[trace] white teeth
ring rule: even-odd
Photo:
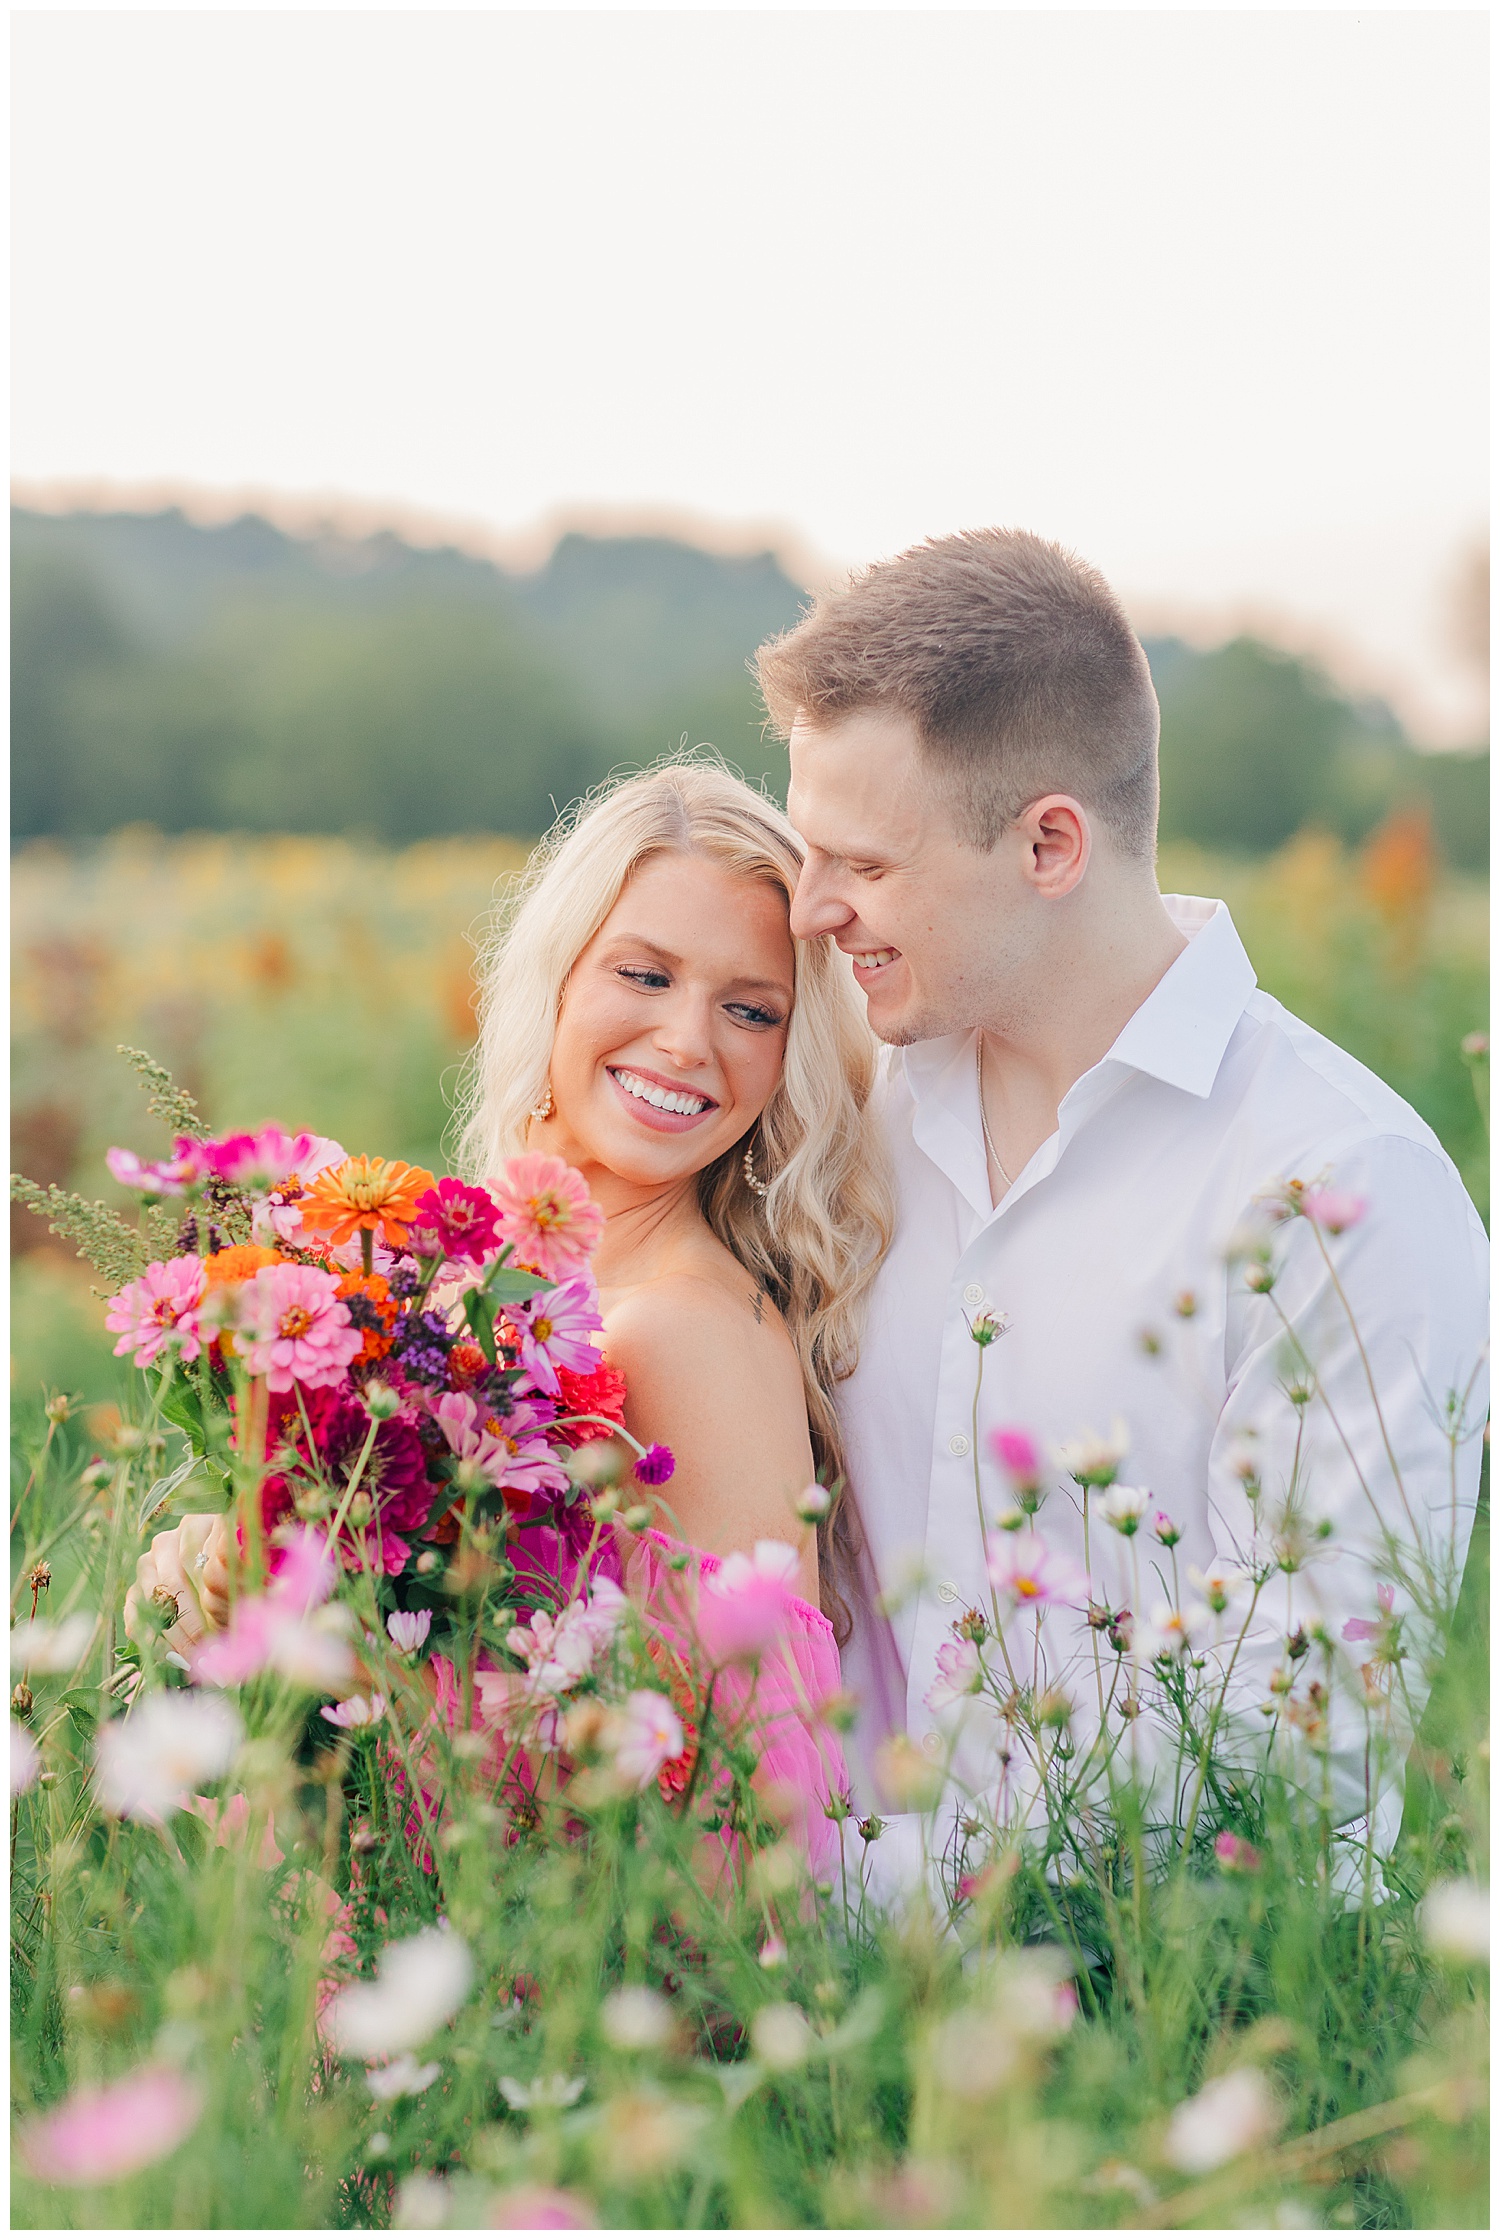
[[[854,955],[854,961],[860,968],[872,970],[893,960],[898,953],[892,949],[885,948],[871,953]]]
[[[637,1075],[622,1070],[610,1069],[613,1077],[626,1092],[661,1110],[685,1116],[694,1116],[708,1108],[710,1100],[687,1093],[669,1092]]]

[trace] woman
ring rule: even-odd
[[[580,1170],[607,1219],[596,1260],[608,1360],[627,1380],[627,1428],[677,1457],[670,1502],[684,1537],[714,1555],[796,1535],[794,1502],[816,1475],[830,1486],[843,1472],[833,1387],[854,1365],[861,1303],[891,1229],[888,1186],[867,1107],[875,1053],[848,970],[830,942],[794,943],[787,919],[801,861],[800,843],[781,812],[719,766],[700,761],[667,764],[606,791],[541,849],[489,960],[462,1162],[477,1177],[522,1148],[556,1153]],[[820,1528],[821,1548],[805,1546],[799,1583],[806,1600],[841,1614],[835,1532]]]
[[[604,791],[540,849],[489,958],[461,1163],[478,1178],[521,1149],[555,1153],[580,1170],[607,1221],[595,1258],[609,1363],[625,1377],[627,1428],[675,1454],[669,1513],[710,1572],[719,1557],[762,1540],[799,1540],[800,1633],[788,1644],[815,1701],[837,1675],[830,1619],[844,1635],[841,1510],[811,1539],[797,1528],[798,1502],[815,1476],[831,1487],[843,1473],[833,1388],[854,1364],[860,1305],[890,1231],[890,1197],[867,1105],[875,1054],[847,968],[829,942],[794,943],[788,917],[802,851],[781,812],[718,765],[696,761],[668,764]],[[192,1518],[155,1540],[140,1564],[132,1603],[164,1590],[180,1613],[165,1642],[181,1654],[227,1614],[222,1521]]]

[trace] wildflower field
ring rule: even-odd
[[[507,841],[434,843],[395,854],[324,840],[159,840],[138,832],[81,852],[28,848],[16,862],[16,1168],[119,1208],[128,1228],[93,1220],[94,1275],[32,1215],[20,1216],[14,1323],[12,1965],[16,2223],[25,2226],[1476,2227],[1486,2225],[1487,1766],[1483,1515],[1462,1582],[1440,1529],[1372,1567],[1366,1617],[1335,1642],[1292,1630],[1272,1685],[1271,1747],[1252,1768],[1232,1750],[1222,1710],[1246,1629],[1293,1580],[1306,1532],[1268,1486],[1237,1569],[1204,1580],[1190,1638],[1103,1626],[1145,1531],[1172,1557],[1171,1522],[1133,1510],[1117,1453],[996,1452],[1029,1518],[1049,1499],[1096,1505],[1091,1576],[1050,1581],[1051,1602],[1090,1608],[1086,1674],[1066,1664],[1058,1608],[1039,1616],[1030,1678],[1011,1671],[1004,1634],[1035,1590],[1020,1535],[996,1542],[990,1604],[958,1625],[943,1676],[992,1728],[1015,1774],[951,1828],[922,1753],[891,1747],[885,1786],[925,1831],[927,1896],[887,1915],[863,1895],[884,1832],[830,1795],[812,1831],[758,1772],[753,1704],[777,1655],[782,1589],[773,1555],[718,1583],[643,1585],[655,1525],[671,1531],[669,1460],[565,1431],[569,1387],[507,1444],[483,1413],[553,1338],[506,1261],[542,1266],[523,1176],[477,1209],[441,1184],[445,1100],[471,1031],[471,936],[520,849]],[[1163,885],[1227,898],[1266,986],[1382,1072],[1429,1117],[1484,1208],[1484,1022],[1484,888],[1440,873],[1421,822],[1394,818],[1355,855],[1311,833],[1262,864],[1165,859]],[[1367,1786],[1407,1751],[1403,1701],[1430,1679],[1399,1841],[1382,1856],[1334,1824],[1329,1740],[1337,1702],[1364,1723]],[[517,1444],[533,1492],[561,1506],[574,1556],[548,1591],[518,1554]],[[1270,1290],[1284,1236],[1304,1224],[1336,1258],[1345,1211],[1311,1193],[1279,1206],[1244,1280]],[[203,1515],[227,1509],[244,1526],[227,1559],[232,1623],[214,1632]],[[443,1255],[476,1270],[457,1338],[422,1322]],[[117,1044],[151,1048],[206,1116],[156,1081],[154,1121]],[[1074,1748],[1068,1698],[1110,1674],[1098,1738]],[[293,1219],[277,1189],[294,1151],[269,1120],[300,1129],[309,1193]],[[832,1696],[802,1706],[833,1758],[849,1707]],[[316,1171],[315,1135],[387,1164]],[[136,1577],[143,1551],[186,1518],[156,1570]],[[1460,1402],[1437,1436],[1469,1437]]]

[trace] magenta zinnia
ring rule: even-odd
[[[500,1244],[500,1221],[498,1211],[488,1192],[480,1186],[444,1176],[416,1202],[416,1217],[408,1229],[407,1248],[421,1259],[439,1255],[445,1258],[479,1261]]]

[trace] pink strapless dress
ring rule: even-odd
[[[776,1636],[753,1666],[735,1662],[720,1666],[713,1679],[713,1716],[719,1728],[749,1740],[759,1756],[752,1784],[769,1812],[802,1847],[818,1880],[838,1871],[840,1825],[827,1809],[832,1800],[848,1799],[849,1779],[841,1743],[824,1715],[841,1689],[840,1660],[832,1626],[822,1612],[795,1596],[786,1596]],[[689,1749],[663,1769],[659,1779],[664,1797],[682,1793],[691,1777],[703,1707],[705,1658],[696,1643],[698,1598],[722,1560],[652,1529],[638,1536],[621,1533],[600,1554],[597,1573],[615,1578],[646,1617],[652,1660],[685,1728]],[[461,1690],[450,1660],[436,1655],[431,1661],[436,1693],[434,1715],[454,1731],[461,1722]],[[509,1744],[483,1712],[477,1689],[470,1723],[491,1733],[495,1774],[507,1760]],[[547,1547],[530,1550],[532,1573],[551,1572],[562,1551],[549,1532]],[[424,1867],[431,1869],[423,1814],[414,1810],[407,1829]],[[406,1784],[392,1763],[392,1784],[403,1794]],[[513,1769],[529,1780],[523,1759],[509,1758]]]

